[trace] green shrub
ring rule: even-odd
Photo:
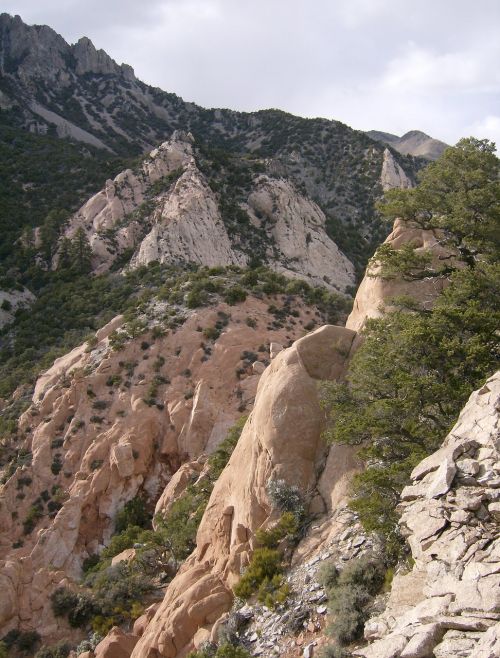
[[[327,632],[340,644],[348,644],[361,636],[364,624],[368,616],[368,608],[374,596],[380,589],[383,584],[386,570],[382,559],[372,556],[365,556],[349,562],[339,574],[333,563],[327,563],[320,574],[320,581],[325,587],[329,600],[329,608],[332,619]]]
[[[243,599],[248,599],[254,594],[265,580],[272,581],[275,576],[281,574],[283,569],[282,562],[282,556],[278,550],[265,547],[255,549],[250,563],[247,569],[239,581],[234,588],[235,595]]]
[[[37,521],[41,518],[43,514],[41,506],[34,504],[29,509],[26,517],[23,523],[23,531],[26,536],[31,533],[36,525]]]
[[[84,592],[80,592],[77,596],[75,604],[68,614],[68,621],[71,627],[76,628],[86,628],[91,619],[96,613],[96,612],[100,607],[100,602],[97,598],[98,603],[89,595]]]
[[[0,658],[8,658],[8,650],[6,644],[2,641],[0,641]]]
[[[296,534],[298,530],[298,523],[295,515],[291,512],[285,512],[274,526],[266,530],[257,530],[256,535],[256,539],[260,545],[269,548],[276,548],[281,541],[286,538],[293,538]]]
[[[305,512],[304,500],[299,488],[294,485],[289,485],[282,479],[277,480],[271,480],[267,486],[266,491],[273,506],[284,512],[291,512],[300,520],[303,516]]]
[[[218,648],[214,658],[250,658],[251,654],[247,650],[240,646],[236,646],[228,643],[222,645]]]
[[[115,520],[115,531],[119,533],[131,526],[137,526],[141,528],[144,528],[150,525],[151,518],[151,514],[147,511],[144,499],[139,496],[137,496],[126,503],[122,509],[117,514]]]
[[[20,635],[20,631],[17,629],[11,629],[2,639],[2,643],[6,647],[8,652],[12,647],[14,647]]]
[[[41,638],[38,632],[34,631],[27,631],[25,632],[21,632],[18,637],[16,642],[18,649],[24,652],[29,652],[33,651],[37,643],[40,642]]]
[[[247,296],[245,289],[240,286],[232,286],[227,289],[223,294],[223,298],[226,303],[233,305],[245,301]]]
[[[318,572],[318,582],[324,587],[327,592],[336,586],[338,582],[339,572],[334,562],[328,561],[322,564]]]
[[[59,473],[62,469],[63,465],[61,455],[58,453],[56,453],[53,458],[53,460],[51,466],[51,471],[54,475],[58,475]]]
[[[217,339],[220,335],[220,330],[214,327],[208,327],[203,329],[203,336],[208,340],[217,340]]]
[[[250,658],[251,654],[241,646],[227,642],[223,643],[218,647],[214,643],[207,642],[201,646],[198,650],[190,652],[186,658]]]
[[[323,646],[318,655],[318,658],[348,658],[351,654],[347,652],[341,647],[337,644],[330,644]]]
[[[77,604],[78,598],[77,594],[65,587],[59,587],[50,596],[52,611],[56,617],[67,616],[71,610],[73,610]]]

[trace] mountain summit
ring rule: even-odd
[[[443,142],[433,138],[423,132],[416,130],[410,131],[399,137],[390,133],[373,130],[366,133],[374,139],[390,146],[402,154],[415,156],[425,158],[429,160],[435,160],[440,157],[448,145]]]

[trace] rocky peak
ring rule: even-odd
[[[74,56],[76,61],[75,71],[77,75],[89,73],[102,74],[118,74],[121,70],[111,57],[102,49],[97,50],[91,40],[86,37],[81,37],[78,42],[71,47]]]
[[[388,145],[404,155],[410,155],[424,158],[428,160],[435,160],[441,155],[448,145],[441,141],[433,138],[421,131],[417,130],[411,130],[400,137],[394,134],[378,131],[369,131],[367,133],[371,138]]]
[[[138,168],[122,172],[112,181],[108,181],[104,189],[89,200],[69,221],[65,236],[72,238],[80,227],[86,231],[93,253],[93,265],[96,272],[106,271],[118,256],[127,249],[135,249],[130,265],[136,267],[155,261],[162,263],[190,262],[208,266],[225,265],[246,265],[251,255],[244,248],[241,235],[234,232],[222,215],[222,202],[197,164],[192,133],[175,129],[170,139],[153,149]],[[251,234],[269,266],[289,276],[303,278],[316,285],[343,291],[354,282],[354,266],[326,233],[326,216],[319,206],[298,191],[290,181],[264,175],[254,176],[246,201],[238,204],[242,215],[247,217],[246,235]]]
[[[0,62],[2,74],[17,72],[23,82],[27,83],[34,78],[39,77],[46,79],[52,79],[67,66],[66,59],[69,53],[69,46],[61,36],[47,26],[27,26],[18,15],[13,17],[3,12],[0,16]]]
[[[383,156],[383,162],[381,176],[381,184],[384,191],[397,188],[407,189],[413,187],[413,183],[407,175],[399,163],[395,159],[389,148],[385,148]]]

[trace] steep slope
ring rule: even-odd
[[[410,573],[395,578],[385,612],[367,623],[364,637],[375,641],[366,648],[354,651],[354,655],[368,658],[453,657],[484,658],[500,655],[500,503],[499,499],[500,471],[499,429],[500,425],[500,373],[497,373],[472,395],[440,449],[417,465],[412,474],[412,485],[403,489],[400,524],[411,548],[414,564]]]
[[[384,278],[378,275],[380,267],[373,263],[368,266],[367,271],[357,291],[352,311],[348,318],[346,327],[357,331],[361,330],[367,318],[375,318],[380,317],[391,308],[391,299],[404,296],[410,297],[425,308],[430,310],[435,299],[447,283],[447,279],[443,277],[431,277],[409,280],[399,277]],[[415,225],[398,219],[394,222],[393,229],[384,242],[395,250],[399,250],[411,244],[417,254],[425,252],[432,254],[432,260],[429,265],[438,269],[440,264],[457,263],[457,254],[449,247],[443,245],[439,231],[433,230],[425,230]]]
[[[179,467],[213,451],[238,417],[252,409],[258,379],[269,361],[269,346],[273,355],[283,345],[301,336],[317,310],[296,296],[277,296],[270,298],[261,294],[231,307],[214,297],[212,305],[194,310],[176,307],[176,318],[170,303],[153,298],[142,312],[142,322],[118,317],[97,333],[95,338],[58,360],[36,383],[32,404],[20,419],[18,455],[4,473],[0,510],[1,581],[6,594],[0,606],[2,634],[19,627],[22,631],[38,630],[48,641],[69,637],[67,622],[53,616],[49,596],[57,587],[73,583],[80,577],[83,560],[100,552],[113,533],[116,513],[140,493],[152,510]],[[163,329],[165,317],[169,318],[170,330]],[[159,509],[169,504],[160,500]]]
[[[94,271],[98,274],[106,270],[128,250],[134,251],[130,267],[138,267],[156,261],[162,264],[192,263],[209,266],[243,265],[258,258],[280,272],[306,279],[313,283],[343,291],[354,283],[354,268],[326,233],[326,217],[317,205],[299,193],[289,181],[250,172],[239,201],[235,200],[228,212],[227,203],[215,184],[202,173],[197,162],[199,158],[192,135],[176,130],[171,139],[152,151],[139,167],[121,173],[100,192],[89,200],[70,220],[64,233],[66,238],[75,238],[79,229],[84,229],[91,248]],[[54,259],[57,266],[61,256]]]
[[[255,532],[277,519],[277,512],[270,501],[266,488],[270,481],[284,479],[288,485],[297,486],[303,492],[314,489],[317,477],[317,468],[325,451],[320,441],[321,419],[316,381],[341,376],[355,333],[341,327],[325,326],[300,340],[277,356],[260,381],[254,409],[247,422],[235,452],[213,491],[197,535],[197,548],[168,588],[164,599],[132,653],[134,657],[160,655],[173,658],[190,646],[195,634],[208,638],[215,621],[230,608],[233,600],[232,586],[238,581],[242,568],[248,565],[251,553],[255,545]]]
[[[427,159],[428,160],[437,160],[448,146],[443,142],[433,138],[422,132],[417,130],[410,131],[401,137],[388,133],[373,130],[366,132],[370,137],[380,142],[387,144],[400,153],[404,155],[410,155]]]

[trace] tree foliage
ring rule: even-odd
[[[417,189],[392,191],[386,195],[385,208],[388,215],[402,214],[404,218],[438,229],[447,242],[458,248],[464,259],[460,267],[438,273],[447,280],[431,311],[422,309],[416,301],[395,299],[396,309],[383,317],[366,323],[363,343],[352,360],[346,383],[330,383],[325,386],[324,405],[331,420],[326,436],[332,441],[361,445],[360,454],[367,468],[354,478],[352,508],[358,512],[365,527],[385,537],[388,549],[396,558],[400,549],[395,508],[412,469],[421,459],[436,449],[451,428],[467,398],[499,366],[500,272],[497,240],[500,216],[500,185],[498,181],[498,162],[489,143],[471,139],[462,141],[425,170]],[[391,276],[419,271],[415,263],[426,269],[425,251],[417,264],[408,248],[399,260],[384,252],[380,260],[382,276],[388,270]]]
[[[500,244],[500,195],[499,162],[495,154],[495,144],[487,140],[468,138],[459,141],[455,147],[448,148],[439,159],[420,172],[418,186],[410,190],[390,190],[378,207],[387,218],[402,217],[416,222],[424,228],[438,228],[442,230],[446,241],[456,246],[470,265],[479,253],[483,257],[497,257]]]

